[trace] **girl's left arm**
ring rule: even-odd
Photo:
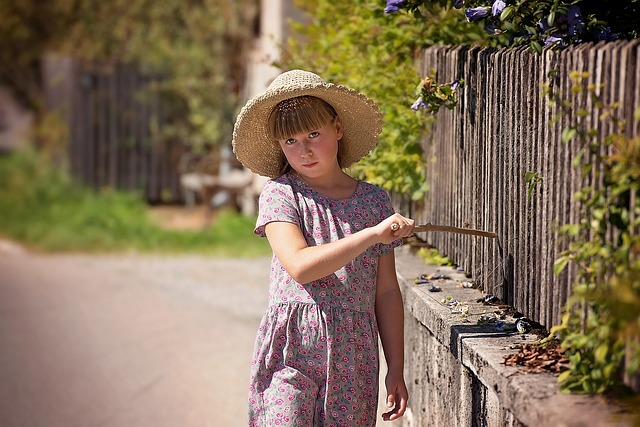
[[[386,403],[390,410],[382,415],[384,421],[392,421],[402,417],[406,409],[408,398],[408,392],[404,380],[404,308],[395,268],[395,256],[393,251],[379,257],[377,277],[375,309],[380,336],[388,369],[385,381],[387,390]]]

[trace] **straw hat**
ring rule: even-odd
[[[257,174],[273,178],[278,177],[281,148],[271,138],[268,131],[268,118],[273,108],[280,102],[286,99],[306,95],[318,97],[329,103],[336,111],[343,123],[343,136],[340,143],[341,144],[343,167],[348,167],[368,154],[375,146],[382,128],[382,114],[372,100],[350,88],[329,83],[316,74],[301,70],[292,70],[281,74],[275,78],[264,93],[256,96],[247,102],[238,115],[234,128],[232,144],[235,155],[242,164]]]

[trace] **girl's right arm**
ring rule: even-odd
[[[398,214],[394,214],[375,226],[364,229],[336,241],[316,246],[309,246],[297,225],[286,222],[270,222],[265,227],[265,233],[273,251],[292,278],[300,283],[307,283],[321,278],[333,273],[344,266],[372,245],[378,243],[388,244],[400,238],[410,236],[413,232],[414,221]],[[391,224],[397,224],[401,227],[395,231],[391,230]]]

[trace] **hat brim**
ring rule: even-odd
[[[341,142],[342,167],[348,167],[370,153],[377,143],[382,127],[382,114],[372,100],[350,88],[330,83],[281,87],[252,98],[241,110],[234,126],[232,146],[236,156],[243,165],[258,175],[274,178],[280,174],[280,148],[272,139],[267,128],[268,118],[274,107],[283,100],[305,95],[318,97],[331,104],[343,123],[343,135]]]

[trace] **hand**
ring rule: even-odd
[[[391,409],[390,411],[382,414],[383,421],[393,421],[402,417],[405,412],[408,400],[408,392],[402,375],[395,375],[388,373],[386,379],[387,396],[386,401],[387,407]]]
[[[395,213],[381,222],[375,227],[378,229],[378,233],[381,238],[381,243],[388,244],[400,238],[412,236],[415,224],[414,220],[405,217],[397,213]]]

